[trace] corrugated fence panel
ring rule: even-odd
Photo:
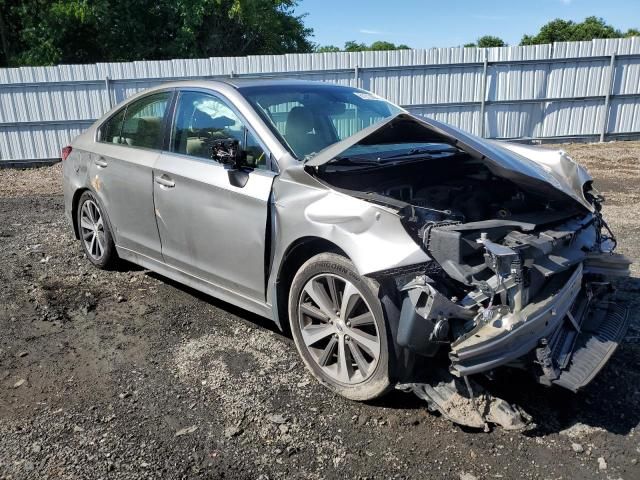
[[[544,118],[541,105],[532,103],[524,104],[501,104],[489,105],[487,109],[484,130],[484,136],[490,138],[517,138],[530,136],[534,136],[539,129],[540,124]]]
[[[467,107],[437,107],[410,107],[409,111],[417,115],[423,115],[426,117],[434,118],[439,121],[451,124],[469,132],[477,133],[475,129],[480,120],[480,113],[477,108],[469,106]]]
[[[614,99],[612,101],[607,130],[608,133],[636,133],[640,131],[640,104],[637,99]]]
[[[640,38],[629,38],[483,49],[459,47],[393,51],[321,53],[187,59],[0,69],[0,162],[58,158],[60,149],[112,106],[145,89],[173,79],[240,76],[308,79],[364,88],[403,106],[415,114],[429,116],[489,138],[543,138],[640,135]],[[351,121],[348,115],[339,121],[339,129]]]

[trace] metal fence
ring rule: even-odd
[[[0,69],[0,164],[49,160],[59,157],[59,149],[113,106],[138,91],[170,80],[230,77],[304,78],[360,87],[374,92],[418,114],[433,117],[487,138],[530,139],[563,139],[580,138],[598,140],[640,136],[640,37],[633,38],[482,49],[459,47],[422,50],[323,53],[195,59]]]

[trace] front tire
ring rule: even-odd
[[[359,275],[351,261],[335,253],[323,253],[313,257],[303,264],[293,279],[289,295],[289,316],[292,334],[297,348],[306,366],[321,383],[338,394],[353,400],[371,400],[387,392],[390,387],[391,357],[389,353],[390,340],[383,310],[378,295],[379,285],[374,280]]]
[[[104,270],[114,264],[117,259],[117,255],[114,242],[106,215],[96,197],[90,192],[86,191],[81,196],[78,202],[77,215],[77,222],[79,235],[84,252],[91,263]]]

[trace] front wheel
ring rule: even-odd
[[[293,337],[297,348],[306,366],[321,383],[344,397],[354,400],[368,400],[378,397],[390,389],[389,374],[390,370],[389,339],[384,315],[378,295],[379,285],[373,280],[359,275],[352,263],[344,257],[333,253],[324,253],[311,258],[299,269],[292,282],[289,297],[289,316]]]

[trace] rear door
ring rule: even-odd
[[[152,168],[159,156],[166,128],[165,117],[174,91],[166,91],[148,95],[132,102],[114,115],[100,128],[98,141],[91,157],[91,164],[89,168],[91,185],[103,204],[108,214],[118,247],[130,250],[157,260],[161,260],[160,239],[154,214]]]
[[[222,97],[207,91],[182,91],[177,99],[169,149],[160,156],[154,169],[154,196],[164,261],[169,265],[245,297],[263,302],[265,298],[265,240],[270,192],[275,173],[269,169],[269,153],[231,103]],[[256,167],[249,172],[247,183],[242,188],[231,184],[229,170],[211,159],[211,142],[223,138],[236,138],[248,153],[248,159]]]

